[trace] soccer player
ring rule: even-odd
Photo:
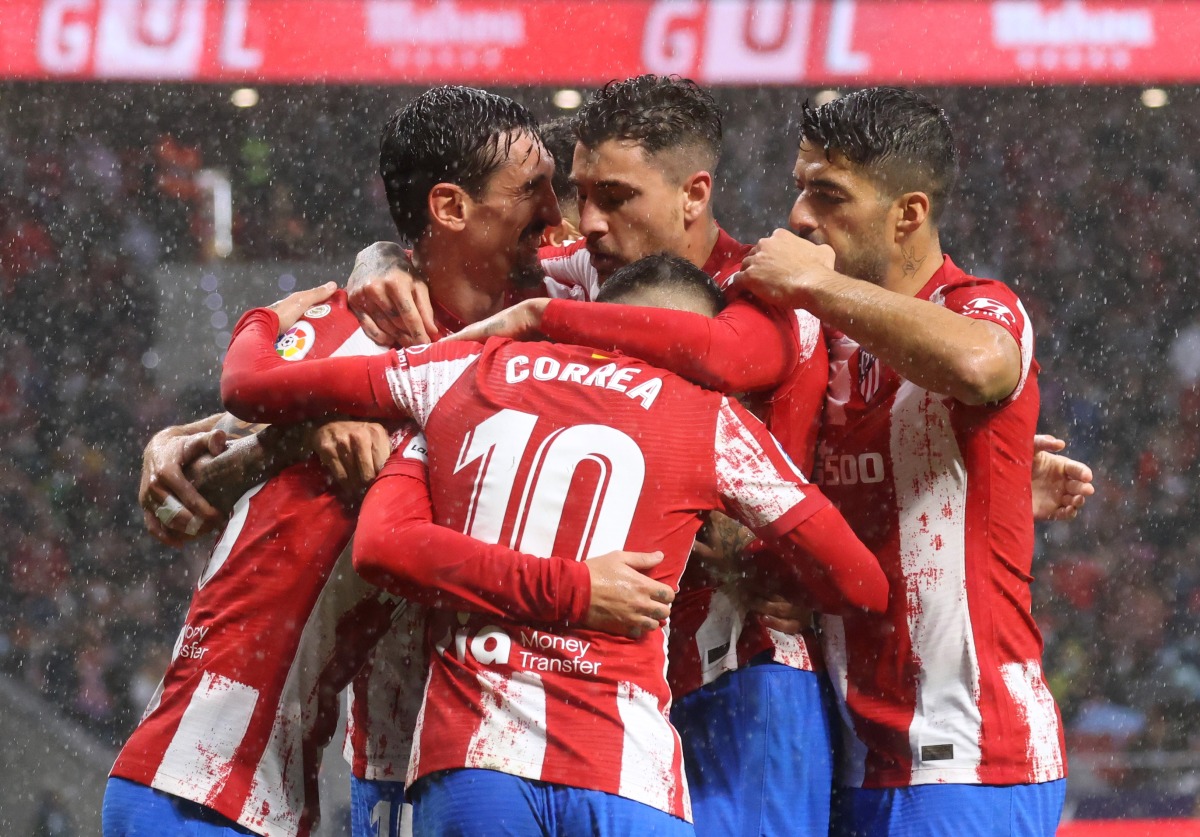
[[[350,357],[289,368],[268,351],[280,319],[261,308],[244,317],[231,348],[221,386],[227,405],[239,414],[287,421],[323,409],[364,416],[410,412],[424,425],[430,442],[430,474],[439,520],[488,541],[508,540],[535,554],[561,549],[581,557],[626,541],[660,549],[667,558],[651,571],[657,580],[676,584],[704,509],[724,507],[761,532],[787,536],[788,571],[799,576],[795,590],[818,608],[843,612],[878,607],[887,596],[879,577],[840,522],[821,511],[797,529],[791,515],[806,518],[794,490],[811,491],[758,423],[736,404],[624,356],[598,356],[590,349],[546,344],[440,343],[407,352],[382,364]],[[506,798],[515,819],[507,833],[682,833],[677,818],[688,818],[678,744],[666,720],[665,639],[658,629],[632,645],[584,631],[546,632],[538,626],[447,615],[430,634],[438,640],[411,769],[417,831],[472,834],[499,827],[492,799]],[[796,560],[795,544],[817,560]]]
[[[162,687],[119,757],[105,799],[105,834],[119,835],[193,827],[200,833],[308,834],[318,814],[315,780],[320,751],[332,733],[336,697],[374,642],[397,618],[415,612],[357,578],[341,555],[353,529],[354,516],[329,489],[317,463],[310,461],[287,469],[241,496],[204,573]],[[559,219],[549,184],[549,161],[540,151],[531,115],[509,100],[462,88],[440,88],[394,117],[385,140],[403,141],[424,126],[425,134],[441,132],[451,143],[425,151],[443,157],[441,171],[427,158],[385,153],[383,170],[391,194],[422,187],[433,212],[443,212],[448,230],[421,243],[416,253],[445,252],[437,261],[458,271],[430,274],[438,304],[479,315],[502,305],[513,277],[529,275],[542,229]],[[376,351],[338,297],[310,308],[280,342],[278,352],[290,362],[309,362],[318,357]],[[392,212],[412,224],[425,213],[420,199],[396,200]],[[412,173],[388,167],[399,160],[430,181],[413,183]],[[405,735],[413,724],[398,718],[394,734]],[[445,236],[458,236],[458,247],[451,247]],[[599,620],[611,628],[612,613]]]
[[[804,305],[830,328],[831,381],[822,434],[820,472],[824,488],[882,563],[896,591],[886,613],[824,620],[825,654],[851,733],[839,782],[838,826],[845,835],[1054,834],[1064,798],[1066,768],[1060,717],[1041,670],[1041,638],[1029,608],[1033,538],[1029,478],[1039,396],[1031,325],[1015,293],[997,281],[968,276],[942,253],[937,227],[956,177],[956,148],[943,111],[917,93],[876,87],[803,111],[795,178],[799,193],[789,219],[792,230],[761,240],[749,257],[740,283],[786,307]]]

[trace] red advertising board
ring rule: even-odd
[[[716,85],[1114,83],[1179,83],[1200,80],[1200,2],[1060,0],[545,0],[6,0],[0,4],[0,77],[12,79],[93,79],[424,84],[446,82],[506,84],[593,84],[642,72],[677,73]]]

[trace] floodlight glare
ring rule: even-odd
[[[258,92],[252,88],[241,88],[234,91],[230,98],[231,103],[240,108],[247,108],[252,107],[258,104],[260,98]]]

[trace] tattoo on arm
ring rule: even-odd
[[[224,431],[229,440],[235,440],[248,437],[268,427],[266,423],[252,423],[241,420],[229,413],[225,413],[218,421],[215,428]]]
[[[202,457],[189,467],[188,474],[196,488],[211,504],[227,514],[239,498],[248,490],[286,467],[307,458],[309,453],[303,442],[304,428],[300,426],[277,427],[265,425],[254,425],[234,419],[242,427],[234,429],[242,435],[229,444],[226,450],[217,457]]]
[[[915,247],[905,249],[902,245],[901,250],[904,259],[902,267],[903,275],[908,276],[915,275],[921,267],[927,256],[922,256],[918,258],[915,253]]]

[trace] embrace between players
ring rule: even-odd
[[[1065,765],[1060,719],[1040,668],[1041,640],[1028,608],[1034,517],[1071,517],[1092,489],[1085,466],[1033,448],[1039,397],[1031,327],[1017,297],[1003,284],[966,275],[942,254],[936,228],[957,170],[946,117],[922,96],[896,89],[865,90],[802,113],[792,226],[746,248],[717,226],[710,206],[722,118],[710,95],[686,80],[645,76],[606,85],[575,119],[570,182],[577,190],[578,241],[538,250],[563,224],[551,156],[528,112],[508,99],[468,88],[434,88],[397,112],[382,132],[380,167],[393,220],[412,251],[379,244],[360,254],[349,296],[330,285],[248,313],[238,325],[221,380],[231,413],[273,427],[225,450],[220,416],[160,433],[147,450],[141,497],[151,531],[168,542],[224,517],[199,495],[199,485],[230,514],[199,584],[162,686],[115,764],[104,807],[107,837],[199,827],[226,834],[307,835],[316,823],[319,755],[334,733],[337,695],[349,685],[347,740],[355,834],[1053,834],[1063,802]],[[323,464],[345,483],[372,483],[360,509],[329,484]]]

